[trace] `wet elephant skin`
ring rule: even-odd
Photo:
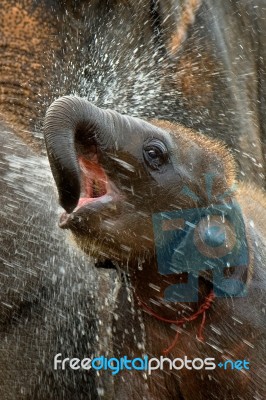
[[[54,353],[61,350],[58,339],[67,344],[65,353],[87,353],[94,342],[95,334],[93,301],[90,297],[98,278],[78,250],[74,250],[57,227],[57,204],[45,158],[43,138],[40,129],[46,108],[57,97],[74,93],[84,97],[99,106],[146,119],[156,118],[179,123],[223,140],[233,149],[238,165],[238,176],[264,186],[265,98],[265,43],[265,1],[211,1],[85,0],[2,0],[0,6],[0,108],[1,128],[1,225],[3,232],[1,276],[1,353],[0,397],[4,399],[59,399],[96,397],[94,376],[71,374],[56,374],[52,369],[51,360]],[[192,9],[191,17],[183,19],[186,15],[186,5]],[[89,316],[84,320],[75,316],[80,313]],[[27,364],[21,354],[28,354]],[[86,341],[82,334],[84,330],[88,334]]]

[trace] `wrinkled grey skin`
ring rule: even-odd
[[[175,30],[182,1],[170,0],[155,2],[136,0],[121,1],[83,0],[78,1],[34,0],[17,2],[28,10],[26,3],[32,5],[32,11],[42,3],[48,11],[40,14],[45,21],[52,21],[59,32],[47,36],[47,43],[53,37],[58,44],[58,53],[51,45],[51,51],[44,54],[44,58],[51,60],[54,68],[50,71],[44,68],[41,83],[34,88],[39,98],[26,102],[31,108],[30,133],[37,142],[41,135],[36,130],[48,104],[61,95],[75,93],[88,98],[98,105],[143,118],[157,118],[180,122],[226,141],[236,152],[241,177],[263,184],[265,129],[265,1],[204,1],[182,47],[174,55],[169,51],[168,42]],[[4,229],[3,265],[0,270],[4,289],[0,314],[3,318],[1,349],[0,397],[6,399],[64,399],[96,397],[93,380],[85,384],[82,373],[64,374],[44,371],[55,352],[62,350],[57,337],[70,346],[66,353],[83,353],[79,340],[72,342],[72,328],[78,323],[76,310],[85,309],[87,332],[94,326],[94,313],[91,299],[86,303],[92,273],[83,272],[83,258],[79,255],[73,256],[69,246],[62,237],[63,233],[57,231],[56,198],[50,186],[32,191],[35,184],[23,167],[16,172],[20,182],[30,181],[27,186],[13,185],[14,165],[4,158],[2,166],[4,174],[11,172],[10,181],[3,179],[0,204],[5,205],[5,213],[1,211],[1,225]],[[23,165],[31,150],[22,142],[14,138],[14,132],[3,124],[0,129],[2,139],[7,145],[1,144],[2,157],[17,157]],[[25,115],[11,95],[8,101],[12,106],[15,121],[19,113]],[[14,71],[15,83],[19,88],[27,79],[28,65],[23,71],[23,82],[18,81],[18,74]],[[31,224],[27,235],[34,235],[34,240],[25,242],[22,226]],[[58,266],[62,261],[68,267],[63,284]],[[29,302],[27,312],[34,317],[28,318],[26,311],[18,311],[13,324],[13,312],[24,309],[25,298]],[[2,43],[0,34],[1,60],[5,57],[7,42]],[[73,296],[72,290],[77,280],[82,286],[77,289],[78,296]],[[20,196],[26,199],[13,207],[8,207]],[[58,323],[62,309],[67,316],[62,322],[62,326]],[[15,253],[15,248],[25,248],[26,254]],[[49,321],[43,336],[40,327],[44,326]],[[26,366],[25,357],[31,364],[30,371]],[[48,168],[44,162],[40,175]],[[4,3],[13,6],[16,2],[11,0]],[[16,65],[17,57],[13,56],[12,65]],[[33,152],[38,164],[40,155]],[[87,339],[93,344],[94,334]],[[207,80],[211,88],[205,91]],[[152,9],[151,2],[160,6]],[[58,286],[50,276],[58,279]]]

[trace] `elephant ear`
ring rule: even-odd
[[[185,40],[187,36],[188,31],[190,27],[194,22],[198,11],[203,1],[204,0],[155,0],[155,3],[160,16],[161,28],[164,41],[168,53],[172,56],[176,54]]]

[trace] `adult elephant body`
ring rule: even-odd
[[[86,97],[97,105],[146,119],[154,118],[181,123],[223,140],[234,150],[239,167],[239,178],[252,180],[260,186],[264,185],[265,99],[265,1],[205,1],[91,0],[39,0],[2,0],[0,6],[0,62],[1,164],[2,184],[1,193],[3,237],[1,276],[3,287],[0,310],[1,322],[1,355],[0,397],[6,400],[35,398],[44,399],[97,398],[94,377],[73,372],[65,375],[52,369],[51,358],[61,350],[60,342],[67,343],[66,356],[76,352],[88,354],[94,340],[94,311],[87,313],[92,304],[90,297],[87,302],[87,293],[94,289],[95,277],[80,254],[74,254],[56,227],[56,204],[43,151],[44,146],[39,123],[48,104],[61,95],[73,93]]]
[[[66,355],[71,354],[89,354],[95,349],[95,331],[96,327],[94,302],[92,293],[97,288],[97,280],[90,265],[78,251],[72,248],[55,224],[57,207],[46,157],[36,156],[5,124],[0,124],[1,142],[0,160],[1,166],[1,268],[0,317],[0,397],[5,400],[22,399],[73,399],[78,388],[80,399],[97,399],[97,393],[94,374],[83,373],[76,377],[71,370],[64,374],[53,370],[53,359],[56,354],[62,352]]]

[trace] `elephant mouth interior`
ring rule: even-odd
[[[101,154],[100,150],[92,138],[85,138],[83,142],[76,137],[75,146],[76,155],[79,166],[80,189],[79,200],[74,210],[70,214],[66,211],[60,216],[59,225],[61,228],[66,229],[70,227],[75,218],[75,215],[79,215],[90,205],[97,203],[105,204],[115,196],[115,190],[114,186],[107,176],[105,171],[100,162]]]
[[[101,199],[105,195],[107,194],[110,188],[109,182],[106,174],[103,168],[99,162],[99,156],[96,145],[91,145],[86,148],[86,152],[78,152],[78,160],[80,168],[81,188],[80,198],[77,206],[74,211],[74,212],[78,210],[82,207],[90,203]]]
[[[85,154],[77,154],[77,158],[80,168],[80,172],[81,190],[79,199],[78,203],[76,207],[71,214],[65,212],[60,216],[59,225],[62,229],[66,229],[70,227],[75,214],[84,209],[88,205],[98,201],[104,201],[104,196],[111,192],[110,185],[109,181],[105,172],[103,168],[98,161],[97,150],[93,153],[84,155]]]

